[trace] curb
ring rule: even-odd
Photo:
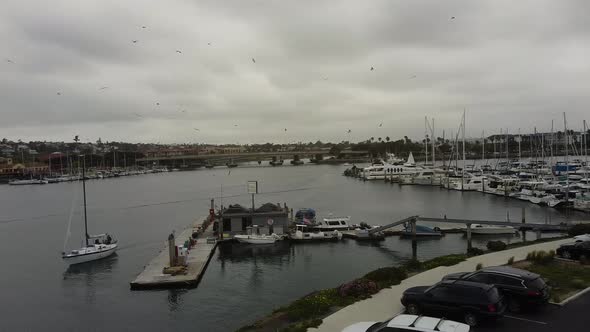
[[[571,296],[563,301],[559,303],[551,302],[551,301],[548,303],[559,306],[564,306],[571,301],[574,300],[579,297],[590,291],[590,287],[588,287]]]

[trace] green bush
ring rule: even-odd
[[[477,271],[482,269],[483,268],[483,264],[482,263],[478,263],[476,266],[475,270]]]
[[[484,250],[476,247],[472,247],[467,250],[467,255],[470,256],[478,256],[484,254]]]
[[[573,237],[573,236],[585,234],[590,233],[590,224],[576,224],[568,230],[568,235]]]
[[[513,265],[515,259],[513,255],[512,257],[509,258],[507,264],[508,265]]]
[[[585,282],[584,281],[584,280],[577,278],[575,278],[571,280],[571,286],[578,289],[583,289],[587,287]]]
[[[294,321],[303,317],[315,317],[328,312],[332,306],[337,305],[339,296],[336,289],[328,289],[315,292],[295,301],[286,308],[285,310],[290,321]]]
[[[489,241],[487,244],[487,248],[492,251],[498,251],[505,250],[507,246],[508,245],[504,242],[500,241]]]
[[[542,264],[540,265],[547,264],[551,262],[552,262],[555,256],[555,251],[551,250],[548,252],[542,251],[533,251],[528,253],[526,259],[536,264]]]
[[[441,266],[450,266],[455,265],[461,262],[466,260],[467,256],[464,254],[457,254],[453,255],[448,255],[439,257],[426,261],[422,263],[424,270],[429,270]]]
[[[380,288],[389,287],[389,286],[399,284],[403,279],[407,278],[407,273],[403,268],[395,267],[384,267],[370,272],[363,277],[363,279],[369,280],[374,282],[378,284]]]
[[[404,264],[404,269],[406,269],[408,271],[419,271],[423,269],[423,263],[417,260],[417,259],[413,259],[408,261]]]

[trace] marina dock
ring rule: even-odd
[[[204,273],[217,245],[216,241],[207,240],[213,237],[213,228],[210,224],[197,238],[197,242],[189,251],[186,262],[187,268],[186,274],[171,275],[163,273],[164,268],[169,266],[169,262],[168,241],[165,242],[162,249],[156,257],[146,265],[143,271],[130,284],[132,290],[167,288],[189,288],[197,286]],[[193,227],[187,228],[174,238],[177,245],[182,245],[196,230],[197,223]],[[203,219],[199,219],[198,224],[201,223]]]

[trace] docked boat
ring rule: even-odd
[[[273,160],[268,163],[272,166],[282,166],[283,164],[283,160]]]
[[[296,225],[295,231],[290,234],[290,239],[294,241],[337,241],[342,239],[342,233],[337,230],[329,231],[322,231],[317,228],[312,227],[305,225]]]
[[[449,189],[463,191],[475,191],[484,187],[486,180],[486,176],[472,176],[470,177],[466,177],[461,181],[453,181],[449,183]],[[458,179],[461,180],[461,178]]]
[[[114,254],[117,248],[117,240],[116,240],[108,234],[93,235],[89,235],[87,227],[86,197],[85,174],[85,167],[83,162],[82,175],[81,180],[82,178],[84,209],[84,229],[85,233],[84,236],[85,245],[81,248],[72,250],[67,253],[62,251],[62,258],[67,264],[71,265],[88,262],[104,258]],[[67,235],[69,236],[69,230],[71,225],[68,225]]]
[[[431,228],[427,226],[420,225],[416,225],[416,231],[415,235],[419,237],[441,237],[443,234],[438,227]],[[412,228],[410,224],[406,224],[403,231],[401,233],[402,236],[408,236],[410,237],[414,235],[412,231]]]
[[[241,243],[254,244],[272,244],[276,242],[277,240],[281,240],[282,239],[279,235],[272,233],[274,234],[268,235],[260,235],[256,234],[242,235],[234,235],[234,239]]]
[[[313,225],[318,228],[322,231],[341,230],[346,230],[350,229],[350,216],[342,217],[336,217],[330,216],[327,218],[323,218],[321,223]]]
[[[50,183],[46,180],[34,179],[30,179],[28,180],[15,180],[9,181],[9,185],[34,185],[45,184]]]
[[[471,224],[471,233],[474,234],[488,235],[499,234],[514,234],[518,231],[513,227],[509,226],[497,225],[489,225],[475,224]],[[462,228],[462,232],[467,232],[467,228]]]

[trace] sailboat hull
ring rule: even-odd
[[[117,248],[117,244],[112,244],[108,245],[105,245],[105,248],[94,251],[78,254],[69,254],[62,257],[67,264],[72,265],[93,261],[105,258],[115,253]]]

